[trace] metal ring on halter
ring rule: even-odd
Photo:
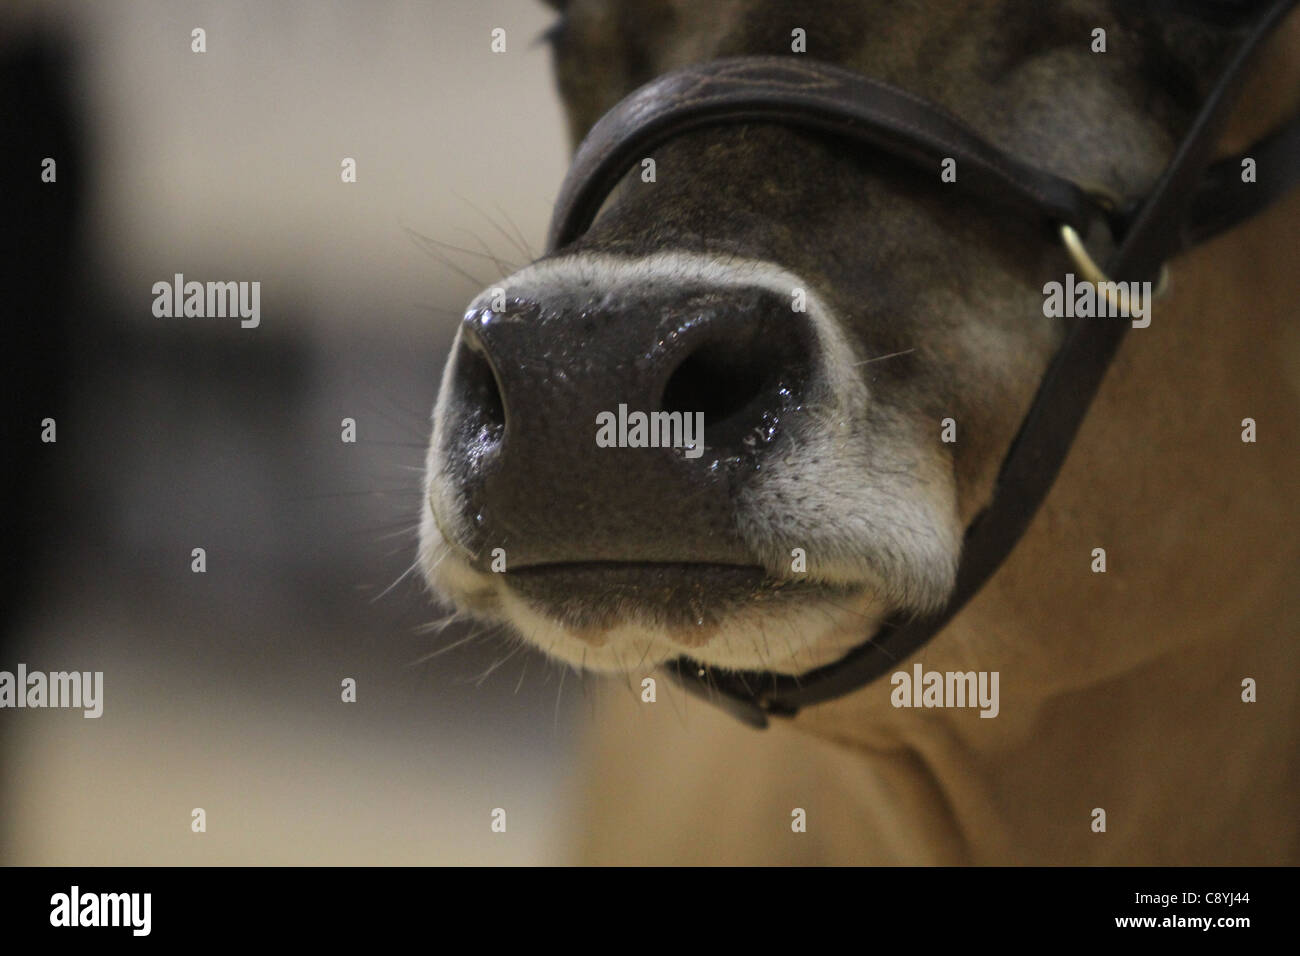
[[[1089,254],[1079,233],[1066,223],[1060,226],[1060,236],[1073,262],[1085,279],[1102,289],[1101,283],[1106,283],[1107,297],[1113,307],[1118,305],[1109,293],[1114,287],[1112,281]],[[1099,203],[1109,214],[1123,206],[1123,198],[1109,187],[1095,182],[1084,182],[1079,185]],[[1152,298],[1159,298],[1168,291],[1169,280],[1167,264],[1162,264],[1156,287],[1152,294]]]
[[[1067,251],[1083,278],[1092,283],[1100,290],[1104,290],[1108,299],[1115,308],[1120,307],[1115,297],[1116,283],[1105,274],[1088,252],[1081,237],[1073,227],[1067,224],[1060,224],[1060,236]],[[1159,298],[1168,292],[1169,274],[1167,264],[1162,264],[1156,285],[1151,298]]]

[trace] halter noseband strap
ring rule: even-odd
[[[1209,165],[1212,152],[1258,49],[1298,0],[1277,0],[1259,16],[1212,91],[1159,181],[1146,196],[1119,209],[1077,184],[1009,156],[935,104],[850,71],[803,57],[746,56],[711,61],[665,74],[628,96],[597,122],[579,148],[558,197],[547,244],[552,252],[575,240],[590,226],[604,200],[633,163],[662,143],[691,130],[724,124],[769,122],[826,133],[890,154],[933,174],[944,157],[958,161],[959,187],[1045,225],[1082,234],[1098,219],[1106,221],[1119,243],[1104,272],[1131,282],[1153,279],[1169,258],[1257,214],[1300,181],[1300,115],[1244,153],[1257,161],[1257,182],[1242,182],[1240,156]],[[1130,323],[1075,320],[1053,360],[1001,468],[993,500],[967,529],[955,589],[940,613],[908,621],[892,620],[841,660],[796,677],[760,672],[712,672],[685,658],[675,663],[678,680],[746,722],[763,728],[769,713],[791,716],[801,708],[855,691],[884,673],[936,635],[995,572],[1020,539],[1049,490]]]

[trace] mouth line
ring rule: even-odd
[[[607,641],[632,639],[650,633],[671,646],[676,654],[696,654],[728,627],[733,639],[758,629],[767,617],[788,621],[807,603],[855,595],[859,589],[801,578],[776,579],[758,564],[681,561],[584,561],[544,563],[515,568],[496,575],[510,597],[589,647],[603,647]]]
[[[669,631],[703,633],[720,625],[729,615],[742,609],[775,608],[789,602],[827,593],[826,587],[815,581],[773,578],[762,566],[713,562],[588,561],[531,565],[501,573],[504,585],[538,611],[575,629],[588,631],[606,629],[633,618]]]
[[[767,579],[767,571],[761,565],[712,562],[674,561],[639,561],[600,560],[572,562],[550,562],[526,565],[512,568],[505,573],[509,576],[556,572],[598,573],[602,571],[619,572],[654,571],[701,572],[706,573],[710,571],[734,573],[745,572],[758,574]]]
[[[643,599],[657,594],[661,598],[729,599],[733,603],[742,598],[854,593],[862,587],[861,583],[828,582],[809,576],[776,577],[761,565],[702,561],[642,561],[595,560],[571,562],[549,562],[513,567],[496,575],[518,590],[550,598],[573,597],[597,588],[611,598],[614,594]]]

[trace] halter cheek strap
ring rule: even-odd
[[[556,202],[548,243],[551,252],[577,239],[591,224],[605,198],[635,162],[661,144],[690,130],[726,124],[767,122],[832,134],[863,148],[884,152],[932,173],[943,158],[955,158],[961,171],[958,186],[1006,213],[1031,218],[1067,237],[1084,233],[1100,218],[1114,233],[1118,248],[1103,268],[1107,275],[1129,281],[1154,280],[1168,259],[1256,215],[1300,181],[1300,114],[1242,154],[1210,165],[1210,157],[1257,52],[1298,0],[1277,0],[1258,17],[1215,86],[1158,182],[1146,195],[1119,208],[1077,184],[1012,157],[935,104],[853,72],[802,57],[747,56],[712,61],[665,74],[628,96],[597,122],[579,148]],[[839,661],[796,677],[762,672],[712,671],[684,657],[674,671],[684,685],[756,727],[766,727],[768,713],[792,716],[801,708],[847,694],[875,680],[936,635],[995,572],[1023,534],[1047,494],[1130,323],[1082,320],[1070,327],[1003,462],[992,501],[967,529],[955,589],[940,613],[910,621],[892,620]],[[1256,160],[1257,181],[1243,182],[1241,172],[1244,157]]]

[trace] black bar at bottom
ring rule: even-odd
[[[148,940],[337,942],[345,938],[416,940],[460,948],[472,938],[498,946],[508,934],[527,940],[579,938],[596,927],[616,929],[610,946],[665,934],[663,945],[679,934],[683,917],[705,939],[738,941],[755,933],[793,933],[808,947],[825,944],[844,931],[865,945],[879,939],[909,938],[921,945],[950,937],[989,944],[1085,937],[1186,940],[1196,935],[1231,945],[1257,931],[1285,931],[1293,911],[1295,876],[1293,869],[1149,868],[908,868],[814,872],[789,868],[755,870],[715,869],[691,873],[628,869],[593,874],[577,868],[550,872],[542,879],[529,869],[345,868],[231,868],[0,868],[0,923],[7,938],[64,937],[79,944],[148,945]]]

